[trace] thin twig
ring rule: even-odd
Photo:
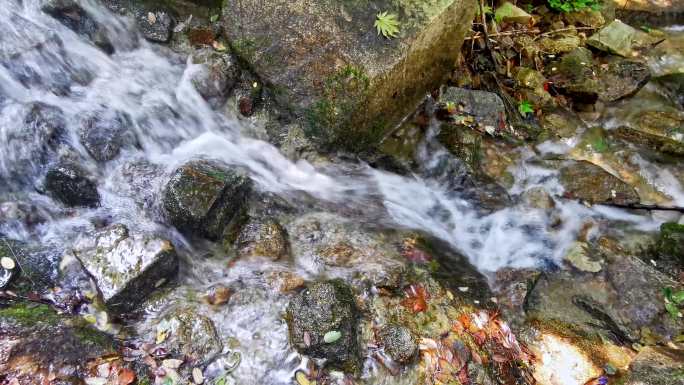
[[[663,206],[652,204],[654,205],[646,204],[629,204],[607,203],[601,203],[601,205],[621,208],[628,209],[635,209],[653,211],[675,211],[679,212],[684,213],[684,207],[672,206]]]
[[[593,30],[598,29],[595,27],[573,27],[569,28],[563,28],[551,31],[543,32],[538,29],[525,29],[509,31],[502,32],[491,34],[483,34],[488,39],[495,37],[504,36],[523,35],[528,34],[532,35],[536,35],[535,40],[541,37],[545,37],[550,36],[554,34],[562,32],[566,32],[575,30]],[[474,36],[466,37],[465,40],[475,40],[483,36],[480,32],[476,32]]]

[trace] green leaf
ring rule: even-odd
[[[325,334],[323,339],[325,343],[333,343],[337,341],[341,338],[342,334],[341,332],[337,331],[330,331]]]
[[[377,30],[378,35],[382,35],[386,38],[391,38],[396,37],[399,32],[399,28],[400,24],[398,20],[398,16],[395,14],[391,14],[386,11],[376,14],[376,20],[374,25]]]
[[[676,304],[682,304],[680,303],[684,302],[684,291],[678,291],[678,292],[671,294],[671,295],[670,299]]]
[[[525,116],[529,113],[534,113],[534,109],[532,104],[528,101],[524,100],[519,103],[518,108],[518,109],[521,114],[521,115]]]
[[[506,2],[495,11],[495,19],[497,23],[501,23],[502,19],[504,18],[512,15],[513,13],[513,5],[510,3]]]
[[[219,20],[220,16],[219,14],[215,14],[210,17],[210,21],[213,22],[217,22]]]
[[[679,310],[675,304],[671,302],[667,302],[665,305],[665,308],[672,318],[677,319],[679,315]]]

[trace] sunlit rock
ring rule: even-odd
[[[91,235],[83,236],[75,245],[71,252],[83,265],[95,282],[106,305],[112,310],[120,312],[132,310],[160,285],[174,278],[178,267],[177,257],[173,246],[169,241],[149,236],[138,234],[131,234],[124,225],[115,225]]]
[[[561,337],[551,334],[542,334],[539,339],[531,347],[538,361],[534,364],[534,377],[540,385],[584,385],[589,381],[601,375],[603,370],[594,364],[588,355],[570,341]]]

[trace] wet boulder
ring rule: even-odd
[[[0,236],[0,259],[9,260],[13,262],[0,267],[0,272],[4,271],[4,275],[11,278],[6,281],[4,286],[0,281],[0,288],[5,287],[18,293],[24,295],[31,293],[43,294],[47,292],[58,284],[59,272],[60,252],[49,248],[39,247]],[[13,265],[12,269],[6,268]]]
[[[357,338],[357,311],[353,294],[349,286],[339,279],[314,283],[291,300],[287,308],[286,318],[288,323],[290,341],[293,347],[302,354],[317,358],[324,358],[331,366],[350,372],[356,371],[359,362]]]
[[[546,74],[549,80],[553,82],[556,88],[562,93],[573,99],[573,101],[584,104],[592,104],[597,101],[600,88],[600,84],[594,68],[593,56],[590,50],[583,47],[579,47],[563,55],[559,61],[552,63],[546,67]]]
[[[678,287],[675,281],[634,256],[611,252],[607,254],[601,254],[605,259],[605,267],[597,273],[564,271],[543,274],[535,283],[527,296],[525,307],[527,316],[545,323],[557,323],[564,324],[580,333],[598,334],[620,345],[629,344],[639,341],[643,337],[646,330],[667,340],[677,335],[679,329],[677,320],[673,320],[664,310],[662,299],[662,288],[667,287]]]
[[[272,86],[277,102],[305,122],[307,135],[322,145],[341,145],[354,150],[360,150],[376,144],[424,99],[426,93],[442,84],[452,67],[475,9],[469,2],[454,0],[422,2],[336,2],[308,0],[299,3],[288,0],[255,0],[239,1],[229,0],[224,7],[221,21],[227,38],[238,56],[249,65],[264,83]],[[398,15],[399,31],[395,36],[384,37],[372,27],[381,12]]]
[[[260,256],[275,260],[286,257],[289,253],[289,242],[287,234],[284,228],[276,221],[272,219],[259,220],[257,219],[250,219],[242,228],[236,242],[237,249],[240,256]]]
[[[684,135],[681,130],[684,125],[684,113],[672,110],[662,110],[658,111],[636,111],[630,118],[629,125],[619,127],[612,131],[613,135],[619,138],[643,147],[659,152],[667,153],[682,156],[684,155]]]
[[[158,9],[144,9],[136,11],[136,21],[139,29],[143,36],[149,41],[159,43],[167,43],[171,38],[174,25],[174,20],[168,10]]]
[[[627,205],[639,203],[640,199],[638,194],[634,188],[601,168],[587,161],[572,161],[565,164],[560,171],[560,181],[565,190],[564,197],[571,199],[578,199],[593,204],[609,203],[621,205]]]
[[[49,0],[41,7],[42,11],[48,14],[78,34],[85,36],[93,42],[93,44],[109,54],[114,53],[114,48],[109,38],[106,33],[106,29],[75,0]]]
[[[229,92],[234,88],[240,77],[240,70],[234,58],[228,54],[219,52],[212,50],[206,49],[199,52],[193,58],[193,63],[199,66],[195,72],[193,72],[191,81],[201,96],[213,105],[217,106],[225,102]]]
[[[98,161],[103,162],[111,160],[117,157],[124,146],[133,146],[136,142],[135,135],[132,128],[132,122],[129,115],[121,111],[107,109],[103,109],[89,114],[80,122],[80,140],[82,144],[93,158]]]
[[[379,332],[379,336],[385,351],[394,361],[404,364],[410,363],[413,358],[415,357],[418,350],[418,346],[415,338],[409,329],[400,325],[391,324],[383,327]]]
[[[21,123],[8,128],[3,137],[7,151],[4,155],[6,164],[2,173],[6,174],[13,184],[25,184],[32,183],[34,178],[42,171],[45,166],[55,159],[57,151],[65,140],[66,130],[66,122],[62,110],[57,107],[37,102],[25,105],[25,114]]]
[[[215,357],[222,352],[223,346],[220,338],[212,321],[207,317],[197,313],[196,309],[187,308],[183,308],[169,311],[158,324],[157,329],[157,336],[162,335],[167,336],[164,341],[165,345],[173,351],[177,352],[183,355],[195,365],[201,365],[209,362]]]
[[[46,305],[16,303],[9,307],[0,309],[0,372],[0,379],[19,384],[35,384],[44,383],[47,377],[56,377],[50,382],[56,384],[71,384],[74,378],[86,378],[89,368],[86,364],[92,360],[117,353],[116,344],[112,337],[93,328],[79,317],[71,317],[57,314]]]
[[[129,230],[123,225],[118,224],[83,237],[77,241],[69,253],[78,259],[93,279],[105,303],[109,309],[118,312],[129,311],[133,309],[159,286],[175,277],[178,267],[178,260],[173,246],[169,241],[151,236],[139,234],[129,234]]]
[[[168,221],[182,231],[205,237],[211,240],[220,239],[226,229],[236,220],[251,189],[251,181],[244,171],[234,168],[230,168],[217,161],[203,160],[195,160],[187,163],[175,170],[163,193],[163,205]]]
[[[55,199],[68,206],[73,207],[90,207],[92,208],[100,206],[100,196],[97,190],[97,185],[87,175],[85,171],[75,164],[66,162],[63,162],[50,168],[45,177],[44,187],[46,192]]]
[[[645,63],[638,61],[615,58],[610,60],[599,73],[599,81],[601,84],[601,88],[599,92],[599,99],[607,102],[611,102],[634,95],[651,79],[651,73],[649,68]]]

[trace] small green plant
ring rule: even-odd
[[[487,15],[493,15],[494,13],[494,12],[491,6],[487,5],[485,5],[483,6],[484,14]],[[477,7],[476,11],[476,15],[479,16],[481,16],[479,7]]]
[[[523,100],[519,103],[518,107],[518,111],[522,114],[520,115],[527,116],[527,114],[534,113],[534,109],[532,103],[527,100]]]
[[[581,11],[587,9],[597,10],[600,9],[600,0],[547,0],[550,7],[555,10],[566,13],[571,12]]]
[[[665,308],[672,318],[676,319],[680,317],[681,315],[679,307],[681,305],[684,303],[684,290],[673,292],[672,288],[668,287],[663,289],[663,292],[665,304]]]
[[[382,35],[386,38],[391,38],[396,37],[399,32],[399,28],[400,24],[398,20],[398,16],[396,14],[385,12],[377,13],[376,18],[374,25],[377,30],[378,35]]]

